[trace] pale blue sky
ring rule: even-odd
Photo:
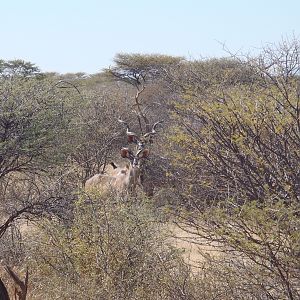
[[[287,36],[300,38],[300,0],[205,0],[153,0],[149,1],[139,0],[42,0],[0,0],[0,35],[1,39],[0,54],[0,59],[22,59],[33,62],[44,71],[55,71],[60,73],[75,72],[95,73],[106,67],[113,64],[113,58],[116,53],[155,53],[184,56],[195,59],[202,57],[218,57],[226,55],[220,43],[225,43],[228,48],[234,52],[240,50],[244,52],[253,51],[267,43],[275,43]]]

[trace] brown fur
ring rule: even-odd
[[[116,164],[110,163],[111,167],[109,171],[105,174],[97,174],[92,177],[86,181],[85,186],[86,190],[96,189],[103,192],[107,191],[108,189],[112,189],[120,193],[127,193],[134,194],[138,185],[142,186],[141,185],[141,174],[139,160],[142,159],[147,158],[149,154],[149,149],[139,150],[135,156],[128,148],[122,148],[120,152],[122,158],[127,158],[131,163],[124,168],[119,168]]]
[[[112,170],[109,170],[107,174],[97,174],[92,177],[86,181],[85,186],[85,190],[98,190],[104,192],[108,191],[110,189],[117,191],[118,193],[129,192],[134,191],[136,187],[139,182],[139,168],[134,168],[130,166],[127,166],[123,168],[118,167]]]

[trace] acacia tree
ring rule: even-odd
[[[278,53],[279,49],[264,52],[258,59],[236,60],[236,65],[251,73],[252,81],[236,80],[234,85],[228,84],[230,73],[227,68],[223,69],[224,76],[216,81],[213,74],[209,75],[210,69],[200,68],[191,64],[185,71],[194,80],[184,81],[178,84],[177,88],[182,96],[181,100],[174,105],[174,110],[178,124],[174,129],[176,133],[172,139],[175,147],[186,155],[179,155],[175,152],[175,162],[182,172],[182,178],[189,190],[185,188],[186,194],[198,195],[200,201],[232,197],[243,203],[246,199],[264,201],[265,197],[273,196],[288,201],[300,198],[299,181],[299,100],[297,67],[299,63],[294,53],[300,49],[298,44],[294,43],[292,47],[281,47],[282,54]]]
[[[167,70],[180,63],[184,59],[181,57],[175,57],[163,55],[152,55],[130,54],[117,54],[114,60],[115,66],[106,70],[107,74],[112,76],[115,80],[124,82],[129,84],[135,88],[135,94],[131,106],[138,120],[141,133],[151,131],[151,125],[149,119],[149,115],[157,112],[153,106],[153,99],[149,99],[151,96],[147,93],[146,88],[150,90],[153,98],[159,91],[150,87],[161,80],[163,73]]]
[[[70,120],[71,120],[77,98],[73,94],[72,103],[68,92],[62,90],[52,82],[45,80],[38,81],[34,78],[25,78],[18,76],[1,79],[0,89],[1,105],[0,118],[0,173],[1,195],[1,216],[6,218],[0,228],[0,237],[4,234],[7,228],[22,215],[33,216],[56,210],[58,212],[67,199],[72,198],[71,194],[67,195],[68,185],[64,186],[57,184],[56,180],[62,181],[60,167],[65,163],[72,145],[65,143],[67,135],[72,134]],[[56,206],[61,201],[61,205]]]
[[[18,59],[16,60],[11,60],[7,61],[3,60],[0,60],[0,77],[4,78],[15,77],[17,76],[25,78],[32,77],[39,77],[43,76],[39,68],[34,64],[30,62],[27,62],[23,60]]]
[[[59,154],[51,152],[52,144],[58,143],[57,131],[65,125],[64,122],[63,110],[59,107],[59,103],[51,95],[47,95],[47,90],[51,87],[48,85],[42,87],[41,83],[29,82],[15,79],[12,81],[9,80],[2,83],[0,87],[1,104],[0,127],[1,148],[0,161],[0,178],[12,172],[19,171],[37,172],[46,168],[48,163],[52,163],[56,160],[52,157]],[[45,92],[40,92],[43,88]]]
[[[164,129],[167,130],[169,120],[169,116],[167,112],[169,94],[173,92],[162,83],[163,75],[169,70],[185,60],[181,57],[175,57],[164,55],[121,54],[117,54],[114,60],[116,65],[106,70],[106,74],[114,81],[127,84],[130,88],[127,96],[123,102],[124,108],[127,113],[128,119],[125,120],[129,125],[131,130],[140,135],[151,132],[153,124],[164,119]],[[164,136],[160,134],[155,137],[156,143],[150,138],[149,143],[152,149],[149,159],[144,161],[142,167],[142,178],[146,185],[160,187],[167,184],[168,179],[166,175],[170,167],[169,160],[164,157],[165,151]],[[119,116],[124,119],[124,115]]]
[[[213,246],[219,255],[206,255],[198,265],[205,275],[203,281],[203,293],[211,292],[213,299],[299,299],[299,220],[300,180],[299,139],[300,135],[299,118],[299,88],[300,48],[299,41],[293,40],[272,48],[266,48],[259,57],[233,58],[238,71],[221,61],[219,73],[208,67],[210,62],[189,63],[169,73],[167,79],[179,95],[173,107],[174,117],[177,123],[170,138],[174,163],[178,169],[177,175],[182,183],[181,196],[189,210],[184,209],[177,214],[180,226],[189,233],[193,233],[195,238],[192,242]],[[249,80],[245,80],[244,74],[249,74]]]

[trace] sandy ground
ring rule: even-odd
[[[176,225],[170,225],[169,228],[171,233],[170,236],[170,240],[172,244],[183,252],[183,257],[186,263],[190,265],[192,269],[196,271],[201,263],[205,262],[206,258],[211,257],[216,257],[220,255],[220,253],[217,246],[207,245],[206,246],[205,241],[198,236],[194,234],[187,232],[180,228]]]

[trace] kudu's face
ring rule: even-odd
[[[147,149],[142,149],[138,150],[136,154],[133,154],[133,152],[127,148],[122,148],[121,151],[121,155],[123,158],[127,158],[130,162],[130,166],[134,169],[138,169],[140,166],[140,160],[149,156],[149,150]]]

